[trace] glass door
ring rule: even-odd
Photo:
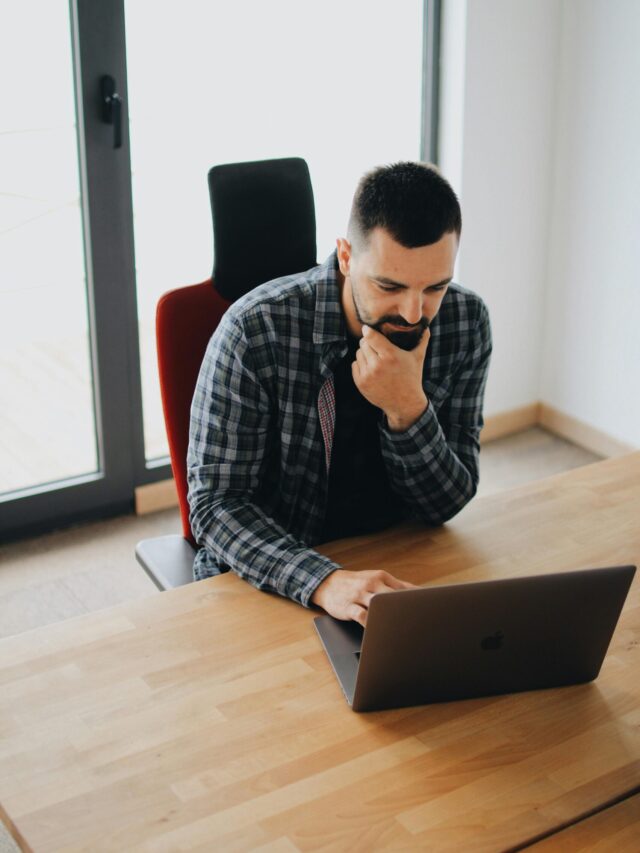
[[[81,200],[69,9],[65,0],[53,0],[47,4],[27,2],[16,4],[11,13],[11,26],[2,28],[0,55],[1,76],[4,81],[0,133],[0,496],[98,472],[99,466],[93,386],[83,220]],[[32,61],[36,55],[47,69],[47,95],[39,68]],[[40,25],[34,27],[36,7]]]
[[[124,26],[121,3],[110,0],[97,4],[89,0],[27,0],[13,6],[10,18],[0,32],[0,72],[3,82],[3,107],[0,117],[0,541],[89,517],[125,511],[132,507],[137,458],[143,458],[130,218],[130,173],[126,133],[123,146],[115,147],[114,126],[104,123],[101,78],[108,72],[125,87]]]

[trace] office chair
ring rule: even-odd
[[[212,277],[202,283],[171,290],[160,297],[156,314],[157,348],[161,395],[173,473],[177,489],[183,533],[142,540],[136,547],[136,558],[160,590],[193,582],[193,562],[197,546],[190,530],[186,464],[191,403],[201,363],[209,340],[229,305],[257,285],[283,275],[304,271],[316,264],[316,229],[313,193],[307,163],[299,157],[222,165],[211,168],[208,177],[214,231],[214,265]]]

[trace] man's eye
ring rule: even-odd
[[[398,290],[395,286],[390,286],[386,285],[378,284],[379,289],[383,291],[384,292],[394,292]]]

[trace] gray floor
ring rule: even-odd
[[[483,446],[480,458],[481,475],[478,496],[489,494],[599,461],[602,457],[575,445],[540,428],[533,428]]]
[[[179,531],[178,509],[139,518],[131,516],[90,524],[0,547],[0,636],[8,636],[43,625],[107,607],[121,602],[159,593],[135,561],[134,548],[138,539]],[[597,461],[599,457],[536,428],[484,445],[481,455],[481,481],[479,495],[484,495]],[[18,850],[0,823],[0,853],[13,853]]]

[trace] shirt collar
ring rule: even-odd
[[[340,298],[340,293],[338,277],[338,268],[337,253],[335,249],[329,256],[325,262],[316,268],[316,301],[313,334],[314,344],[322,344],[337,341],[345,342],[347,338],[346,324]]]

